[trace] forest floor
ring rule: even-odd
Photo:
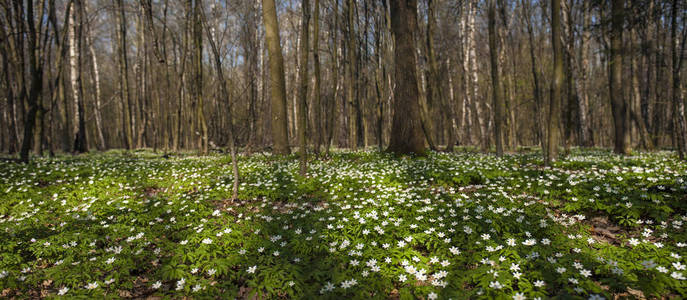
[[[0,298],[76,297],[91,298],[171,298],[314,299],[451,299],[616,298],[680,298],[687,294],[687,165],[670,152],[642,153],[622,158],[602,150],[577,150],[550,168],[542,167],[541,155],[534,153],[508,155],[502,158],[476,153],[432,153],[426,158],[399,158],[376,152],[335,152],[330,158],[311,161],[307,179],[299,176],[296,156],[282,157],[260,154],[239,158],[241,184],[238,201],[230,202],[232,177],[230,157],[217,154],[207,156],[179,155],[166,156],[148,151],[92,153],[87,155],[37,159],[29,165],[0,161]]]

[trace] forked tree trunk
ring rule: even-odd
[[[233,181],[232,194],[232,202],[238,198],[239,178],[239,174],[236,150],[236,144],[234,134],[233,121],[230,96],[226,86],[226,82],[224,76],[218,48],[205,19],[205,24],[207,37],[213,56],[214,65],[218,78],[218,82],[222,99],[227,104],[228,108],[226,115],[227,121],[229,125],[227,132],[232,162]]]

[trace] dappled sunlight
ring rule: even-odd
[[[199,298],[251,298],[256,294],[264,298],[413,298],[440,299],[576,297],[598,299],[620,296],[676,296],[685,293],[685,199],[686,166],[667,153],[621,157],[602,151],[576,151],[550,168],[542,168],[540,155],[520,154],[501,157],[468,153],[431,153],[425,158],[396,157],[376,152],[335,152],[331,158],[311,161],[307,178],[299,176],[297,159],[260,154],[239,157],[241,180],[238,201],[230,202],[232,177],[230,158],[223,156],[163,156],[144,151],[131,153],[113,152],[80,156],[36,159],[30,166],[1,162],[0,201],[0,289],[3,297],[87,296],[143,297],[169,295]]]

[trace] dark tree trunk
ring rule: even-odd
[[[41,60],[39,39],[37,37],[37,31],[40,32],[40,28],[36,28],[34,17],[33,1],[27,1],[26,13],[27,33],[28,58],[30,82],[27,97],[27,104],[28,108],[26,116],[24,120],[24,134],[20,154],[20,160],[28,164],[31,145],[33,138],[33,132],[36,120],[36,116],[38,108],[38,100],[41,94],[42,88],[42,79],[43,73]]]
[[[622,75],[623,65],[622,61],[624,48],[622,38],[625,11],[624,4],[624,0],[613,0],[611,4],[612,8],[611,30],[610,39],[611,52],[609,74],[610,78],[609,82],[611,103],[614,125],[614,152],[620,154],[624,155],[630,153],[629,144],[629,136],[627,114],[627,106],[624,100]]]

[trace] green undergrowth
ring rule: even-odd
[[[164,155],[147,151],[126,152],[120,151],[37,159],[28,165],[0,161],[0,298],[114,298],[158,296],[202,298],[325,299],[547,299],[611,299],[615,297],[660,297],[679,298],[687,292],[685,281],[687,241],[683,223],[687,221],[687,165],[668,152],[640,153],[626,158],[602,150],[576,150],[549,168],[543,168],[540,154],[526,151],[501,158],[472,152],[432,153],[423,158],[399,157],[373,151],[339,152],[310,162],[308,178],[299,176],[296,156],[278,157],[263,153],[239,157],[240,179],[239,200],[230,202],[232,184],[231,159],[224,155],[195,156],[188,154]]]

